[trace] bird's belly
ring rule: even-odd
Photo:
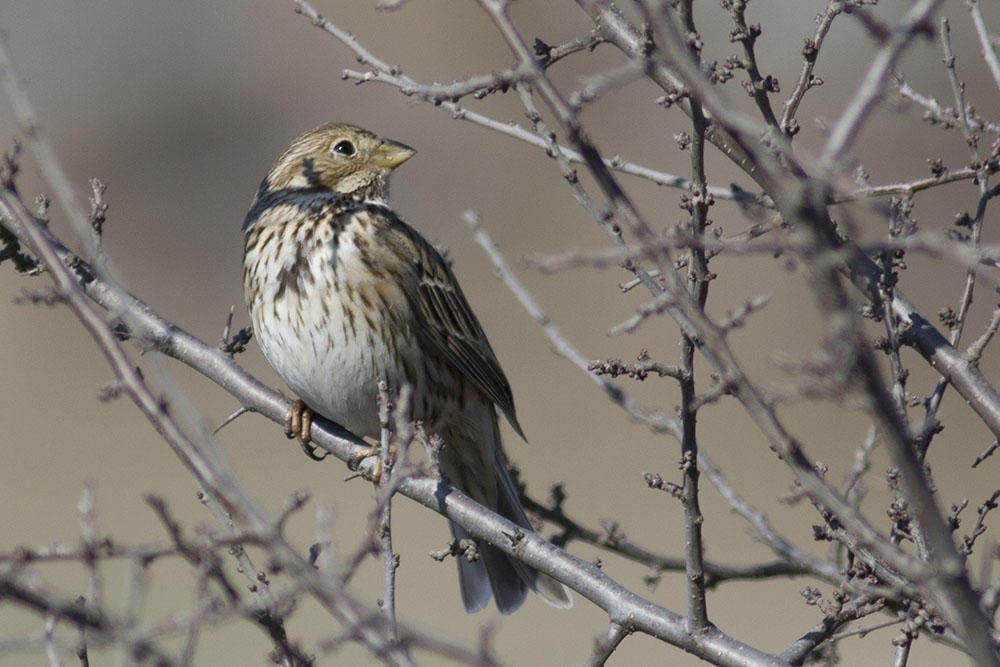
[[[265,345],[263,335],[261,345],[268,360],[292,391],[314,410],[359,435],[374,435],[378,429],[376,396],[377,392],[376,379],[378,372],[370,363],[370,359],[354,346],[345,343],[326,345],[319,339],[290,336],[275,336]]]
[[[346,266],[341,265],[339,286],[322,273],[313,274],[312,280],[301,280],[283,290],[274,289],[272,280],[250,308],[255,333],[266,359],[296,395],[315,411],[360,436],[378,436],[380,429],[378,414],[378,380],[384,380],[396,391],[405,383],[413,385],[415,396],[424,391],[423,355],[411,332],[411,314],[405,300],[376,279],[354,280],[347,284]]]
[[[402,382],[419,383],[421,378],[406,376],[397,360],[400,355],[407,359],[407,365],[416,366],[420,351],[412,341],[398,341],[392,351],[377,330],[355,317],[353,329],[344,313],[333,313],[330,318],[317,322],[268,322],[266,318],[254,323],[260,346],[271,365],[296,395],[315,411],[360,436],[378,436],[380,428],[378,413],[378,380],[384,380],[397,389]]]

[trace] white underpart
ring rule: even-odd
[[[305,235],[301,229],[296,240],[289,238],[296,226],[288,224],[274,227],[274,233],[287,235],[277,257],[257,264],[258,252],[249,252],[245,260],[248,266],[258,266],[252,276],[262,297],[250,303],[250,312],[259,345],[271,365],[297,396],[317,412],[359,435],[377,436],[380,428],[377,409],[377,379],[383,379],[392,384],[405,380],[416,385],[424,384],[421,377],[403,377],[402,368],[386,368],[375,361],[390,359],[391,355],[378,329],[370,327],[358,305],[329,299],[328,312],[324,313],[322,301],[334,291],[333,273],[328,268],[334,261],[333,250],[334,226],[325,225],[310,237],[307,270],[298,272],[298,292],[288,286],[279,297],[281,270],[291,271],[297,259],[296,246],[304,242]],[[339,280],[349,282],[356,292],[367,294],[371,303],[380,303],[375,286],[377,282],[382,292],[396,297],[388,300],[397,308],[407,306],[399,289],[386,286],[384,278],[373,274],[361,260],[354,239],[361,225],[349,225],[339,235],[340,252],[336,275]],[[408,329],[399,350],[409,361],[413,370],[421,368],[419,348]],[[278,205],[264,213],[269,220],[290,219],[301,212],[293,205]],[[379,312],[377,327],[388,314]],[[292,306],[304,295],[303,306]],[[352,331],[349,310],[354,313]]]

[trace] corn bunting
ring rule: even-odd
[[[348,124],[326,124],[297,138],[280,156],[261,185],[245,221],[244,276],[245,296],[256,336],[267,360],[303,403],[307,420],[312,410],[361,436],[379,437],[376,379],[382,379],[392,387],[412,386],[411,417],[422,420],[428,433],[439,433],[445,444],[440,456],[441,469],[460,490],[524,528],[532,530],[507,470],[495,406],[522,437],[509,384],[448,263],[437,250],[387,205],[389,173],[414,155],[415,150]],[[492,594],[501,613],[510,614],[522,604],[530,588],[556,607],[571,607],[571,594],[559,583],[484,543],[478,561],[457,558],[462,599],[467,612],[482,610]],[[470,537],[460,526],[450,524],[454,538]],[[292,427],[308,433],[308,420]]]

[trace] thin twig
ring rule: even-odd
[[[820,54],[824,40],[832,25],[833,21],[842,11],[842,0],[830,0],[826,8],[817,21],[818,25],[814,37],[810,40],[806,40],[803,52],[804,61],[801,73],[795,87],[783,106],[783,110],[779,125],[782,131],[791,136],[797,132],[798,127],[797,123],[793,124],[798,108],[806,92],[820,83],[813,75],[815,64]]]
[[[376,534],[383,561],[384,592],[380,605],[386,621],[388,635],[391,640],[398,641],[395,607],[395,576],[399,558],[393,553],[391,522],[391,497],[387,497],[380,505],[376,527]],[[379,408],[379,416],[381,427],[380,454],[381,473],[379,485],[387,487],[392,477],[392,444],[394,427],[390,419],[393,411],[389,389],[385,381],[381,379],[378,384]]]
[[[863,79],[853,94],[848,97],[849,103],[833,125],[820,157],[821,163],[828,172],[841,163],[860,129],[883,94],[884,83],[904,50],[916,36],[927,30],[927,21],[942,0],[919,0],[914,3],[898,26],[887,35],[878,51],[872,59]]]
[[[689,626],[692,632],[699,632],[709,624],[707,603],[702,530],[705,519],[700,509],[698,456],[699,450],[697,423],[698,409],[704,403],[696,393],[695,362],[696,340],[683,331],[680,340],[681,440],[681,470],[683,481],[680,497],[684,511],[686,576]],[[690,102],[692,129],[690,151],[692,182],[690,199],[684,204],[690,214],[691,234],[697,238],[705,236],[709,207],[714,203],[707,193],[705,165],[705,136],[707,121],[700,103],[695,97]],[[767,122],[773,125],[776,121],[757,67],[753,49],[754,31],[745,24],[742,2],[731,9],[744,45],[755,99]],[[697,307],[704,310],[711,278],[706,252],[692,246],[687,253],[687,287]],[[696,35],[692,0],[683,0],[676,7],[687,35]],[[694,39],[688,44],[692,59],[700,62],[700,51]],[[647,22],[653,18],[647,14]]]
[[[586,667],[603,667],[614,652],[625,638],[630,632],[626,627],[618,623],[613,622],[605,635],[594,640],[594,650],[583,665]]]
[[[994,454],[1000,446],[1000,439],[996,439],[982,452],[975,458],[971,466],[972,468],[976,468],[980,464],[987,458]]]
[[[974,27],[982,49],[982,54],[985,61],[989,68],[997,88],[1000,89],[1000,62],[995,51],[987,29],[981,12],[979,0],[966,0],[966,5],[968,6]]]
[[[476,242],[487,254],[493,265],[498,276],[549,339],[556,353],[566,358],[577,368],[587,373],[588,377],[599,386],[612,401],[625,409],[632,416],[646,421],[652,418],[650,414],[618,387],[596,374],[590,372],[590,362],[573,344],[568,341],[513,272],[505,258],[491,238],[475,212],[467,211],[463,217],[473,230],[473,237]],[[658,419],[661,426],[663,421],[673,422],[673,420]]]
[[[972,363],[977,363],[981,360],[983,352],[1000,327],[1000,304],[993,311],[990,321],[983,334],[968,347],[965,352],[965,356]]]

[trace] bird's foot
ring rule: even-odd
[[[324,451],[321,455],[316,453],[319,448],[311,444],[310,432],[314,411],[301,400],[296,400],[289,409],[285,417],[285,434],[289,439],[296,438],[302,449],[309,458],[318,461],[323,460],[327,455]]]
[[[353,471],[358,471],[362,463],[367,459],[371,457],[376,457],[376,461],[372,468],[371,477],[372,482],[377,486],[381,483],[383,472],[382,448],[380,442],[372,445],[368,448],[352,455],[348,461],[348,467]],[[390,445],[389,454],[390,458],[390,462],[394,461],[395,453],[395,449],[394,445]]]

